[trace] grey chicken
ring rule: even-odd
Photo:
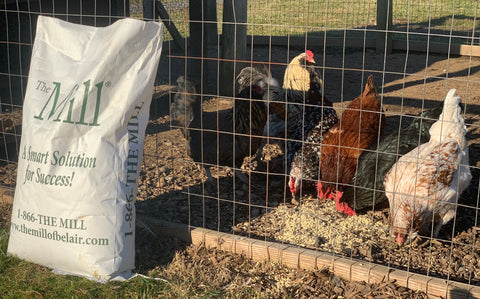
[[[193,105],[197,99],[196,90],[193,84],[183,76],[179,76],[177,79],[177,87],[173,102],[171,103],[170,112],[171,117],[173,125],[179,127],[187,140],[189,140],[189,131],[188,129],[193,119],[194,115],[194,109]]]
[[[258,85],[254,85],[246,87],[239,92],[235,100],[235,104],[233,112],[235,128],[236,150],[237,151],[235,159],[240,165],[244,157],[255,155],[261,145],[264,128],[267,120],[267,111],[265,103],[263,101],[264,92],[263,88]]]
[[[272,77],[271,73],[264,64],[258,65],[258,64],[251,67],[247,67],[243,68],[237,77],[236,80],[239,93],[246,88],[253,85],[257,85],[263,88],[264,92],[263,101],[267,103],[268,113],[268,118],[263,134],[265,136],[271,136],[280,137],[284,135],[285,129],[284,119],[280,119],[280,115],[283,113],[285,108],[277,102],[282,92],[282,89],[276,79]]]

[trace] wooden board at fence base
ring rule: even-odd
[[[259,240],[228,234],[200,228],[193,228],[190,232],[191,239],[193,244],[203,244],[207,247],[213,247],[238,254],[242,254],[256,261],[265,260],[282,263],[288,266],[310,270],[326,268],[336,275],[348,280],[359,281],[364,281],[368,283],[379,283],[388,280],[395,280],[397,284],[415,290],[423,291],[433,298],[480,298],[480,287],[446,280],[413,273],[359,260],[341,257],[328,253],[301,248],[294,246]]]
[[[156,219],[152,217],[146,216],[140,213],[136,213],[136,225],[137,229],[146,229],[151,232],[159,236],[175,237],[187,243],[191,242],[191,240],[188,231],[188,226],[183,224],[167,222]]]

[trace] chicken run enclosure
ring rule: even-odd
[[[432,295],[454,298],[480,297],[480,192],[480,28],[478,0],[401,1],[397,0],[319,0],[297,1],[284,0],[120,1],[73,0],[65,1],[40,0],[36,1],[0,0],[0,87],[1,113],[0,178],[4,203],[11,203],[16,183],[16,169],[22,125],[22,106],[38,14],[93,26],[105,26],[123,17],[163,22],[166,27],[162,55],[153,92],[137,198],[137,236],[148,235],[147,240],[164,234],[242,254],[256,260],[267,259],[306,269],[327,268],[346,279],[373,282],[391,279],[409,288],[422,290]],[[398,200],[420,205],[421,199],[413,199],[423,186],[431,203],[426,209],[436,215],[420,212],[403,226],[393,221],[400,207],[389,203]],[[399,196],[392,186],[414,184],[411,198]],[[461,105],[442,106],[451,88],[461,99]],[[445,205],[452,217],[435,231]],[[408,153],[413,156],[410,167],[395,161]],[[427,142],[427,156],[413,149]],[[461,106],[460,113],[446,113]],[[389,186],[383,178],[393,175]],[[431,172],[418,169],[428,164]],[[428,130],[437,122],[439,130]],[[449,149],[439,144],[455,144]],[[462,151],[468,160],[460,159]],[[371,74],[374,87],[369,87]]]

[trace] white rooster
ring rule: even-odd
[[[422,144],[403,156],[392,167],[385,177],[384,184],[390,207],[390,218],[391,232],[398,244],[402,244],[407,236],[411,239],[415,237],[418,232],[425,234],[432,225],[432,220],[435,224],[433,236],[437,236],[441,227],[452,219],[455,215],[455,206],[458,198],[468,186],[472,177],[469,166],[467,141],[465,136],[467,131],[461,112],[459,96],[455,95],[456,89],[451,89],[448,93],[444,102],[444,107],[438,121],[433,124],[430,130],[430,138],[429,142]]]

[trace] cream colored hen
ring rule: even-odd
[[[466,137],[466,129],[459,104],[461,98],[455,94],[456,89],[451,89],[446,96],[442,113],[438,121],[433,124],[430,130],[430,140],[414,149],[400,158],[392,167],[385,177],[384,184],[390,207],[390,218],[391,232],[398,243],[402,244],[407,236],[411,239],[419,233],[428,233],[433,221],[435,225],[433,236],[437,236],[441,227],[452,219],[455,215],[455,206],[460,195],[468,186],[472,177],[469,166],[468,150]]]

